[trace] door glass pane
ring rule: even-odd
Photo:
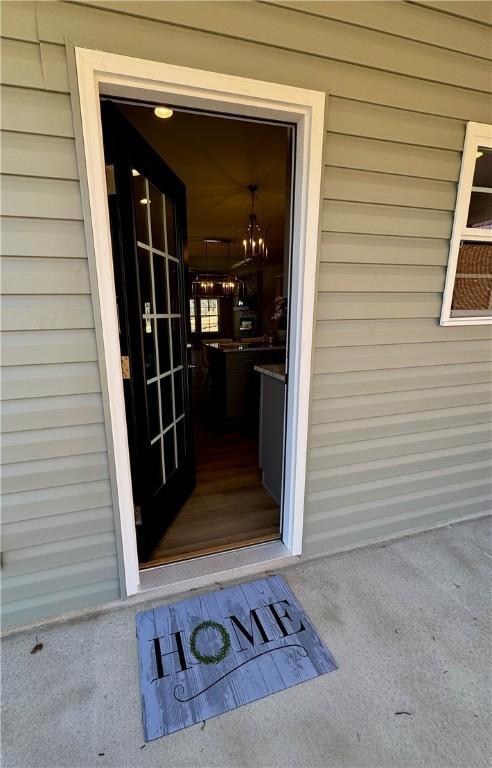
[[[170,428],[163,436],[164,444],[164,457],[165,463],[166,477],[167,479],[174,470],[176,466],[175,461],[174,428]]]
[[[155,320],[151,318],[146,318],[142,317],[143,331],[143,348],[145,371],[145,376],[146,380],[152,379],[157,375],[156,358],[155,329]]]
[[[157,319],[156,323],[158,330],[159,365],[159,370],[160,374],[167,372],[170,368],[169,332],[169,319]]]
[[[162,416],[162,426],[164,430],[172,423],[173,419],[172,394],[172,376],[169,375],[160,380]]]
[[[183,369],[174,374],[175,406],[175,413],[177,418],[183,413],[184,409],[183,384]]]
[[[149,245],[148,222],[147,217],[148,201],[146,187],[146,181],[143,176],[139,175],[133,177],[134,206],[135,214],[136,240]]]
[[[158,392],[158,382],[154,382],[147,385],[147,404],[149,427],[149,432],[151,440],[161,432],[159,415]]]
[[[176,367],[183,364],[182,357],[181,334],[181,319],[177,318],[172,318],[171,321],[172,339],[173,361],[173,366]]]
[[[163,195],[149,182],[150,211],[151,221],[152,247],[164,251],[165,249],[164,220],[164,202]]]
[[[176,243],[175,220],[175,208],[174,204],[170,199],[166,197],[166,203],[165,201],[166,211],[167,242],[167,253],[176,257]]]
[[[137,250],[138,270],[139,280],[139,286],[141,302],[141,306],[145,308],[145,304],[150,304],[150,312],[152,312],[152,290],[150,264],[150,253],[144,249],[139,247]]]
[[[176,425],[177,446],[178,456],[178,465],[181,465],[185,457],[186,446],[185,441],[185,420],[181,419]]]
[[[151,491],[155,493],[162,485],[163,480],[162,473],[162,441],[159,440],[150,447],[151,479]]]
[[[180,285],[178,267],[178,263],[172,259],[168,259],[169,281],[169,290],[171,307],[170,314],[180,314],[180,297],[179,295]]]
[[[168,310],[167,305],[167,284],[165,271],[167,259],[159,254],[154,253],[153,256],[154,283],[155,289],[156,314],[167,314]]]

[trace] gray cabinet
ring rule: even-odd
[[[267,373],[260,372],[261,381],[259,425],[259,465],[262,471],[262,481],[265,488],[280,506],[282,497],[283,473],[283,460],[284,438],[285,385],[284,381]]]

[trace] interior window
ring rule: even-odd
[[[218,299],[200,299],[200,309],[201,331],[203,334],[210,333],[219,333],[219,304]]]

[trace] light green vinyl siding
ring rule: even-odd
[[[64,39],[119,53],[329,92],[323,187],[303,552],[309,556],[490,509],[490,330],[483,326],[441,328],[438,323],[466,121],[491,122],[491,3],[466,2],[283,2],[275,3],[117,2],[3,3],[2,171],[3,178],[2,279],[4,463],[3,558],[5,624],[21,623],[114,599],[119,593],[116,545],[100,379]]]

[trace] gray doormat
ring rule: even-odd
[[[136,618],[144,731],[147,742],[336,669],[336,662],[317,634],[305,613],[284,579],[278,575],[213,592],[137,614]]]

